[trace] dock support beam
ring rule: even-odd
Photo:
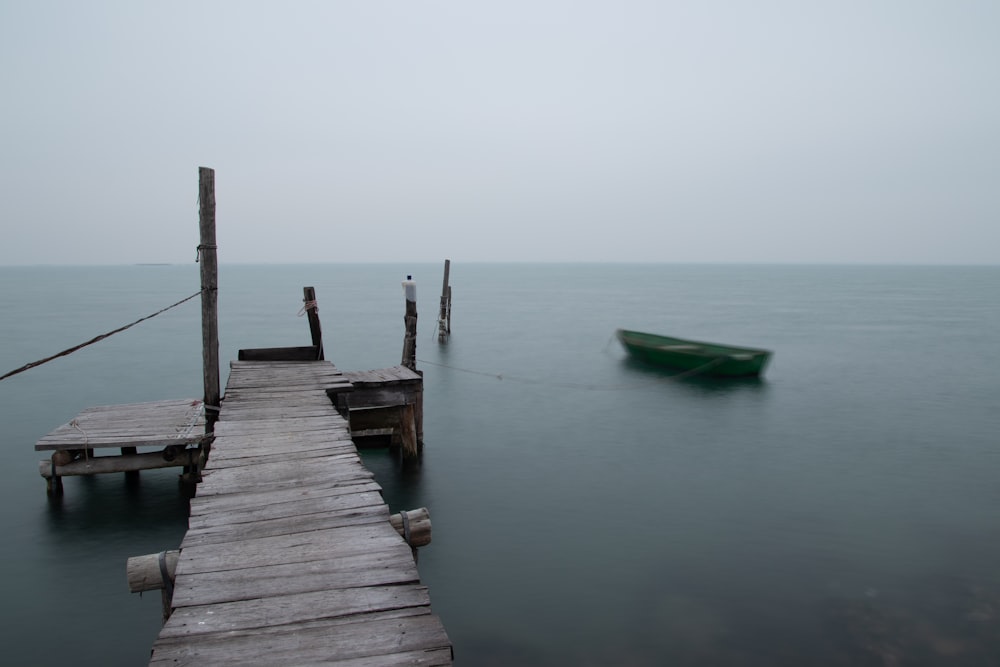
[[[90,456],[66,460],[54,454],[50,460],[39,461],[39,474],[46,479],[50,491],[55,486],[62,487],[61,476],[82,476],[122,472],[127,474],[145,470],[173,467],[184,467],[196,464],[199,449],[195,448],[173,448],[169,447],[161,451],[138,453],[120,456]]]

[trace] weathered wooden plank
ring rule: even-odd
[[[277,390],[273,388],[263,389],[257,389],[231,390],[227,391],[226,400],[230,406],[249,401],[279,401],[314,402],[324,404],[329,404],[329,398],[325,391],[312,391],[311,385],[308,392],[287,387],[282,390]]]
[[[361,492],[323,495],[301,495],[278,502],[245,504],[234,507],[224,508],[211,500],[193,505],[198,499],[194,499],[191,516],[189,520],[189,529],[199,529],[214,526],[235,526],[241,523],[250,523],[283,517],[321,513],[336,513],[371,507],[384,509],[388,519],[388,510],[378,490],[366,490]]]
[[[249,599],[262,599],[289,594],[321,590],[327,591],[357,587],[419,583],[419,575],[412,556],[397,549],[359,554],[335,560],[328,559],[297,563],[282,563],[240,570],[182,573],[178,573],[173,600],[174,607],[194,606]]]
[[[231,438],[235,449],[245,445],[254,446],[265,446],[269,445],[279,448],[286,445],[291,446],[299,444],[308,445],[326,443],[340,443],[350,441],[347,422],[341,419],[337,421],[325,420],[311,427],[304,425],[298,430],[291,430],[291,422],[258,422],[256,430],[250,423],[240,423],[241,429],[228,428],[233,422],[218,422],[214,440],[224,445],[227,438]],[[224,424],[228,427],[221,430],[217,427]]]
[[[211,488],[204,486],[199,488],[197,496],[190,501],[191,515],[242,508],[248,509],[275,503],[293,501],[297,499],[306,500],[312,498],[355,494],[353,493],[377,492],[381,490],[381,486],[372,479],[364,480],[329,480],[323,484],[315,484],[308,487],[296,489],[292,488],[261,490],[245,490],[239,493],[213,493]]]
[[[236,450],[245,447],[271,447],[277,450],[283,447],[293,448],[297,446],[321,446],[327,444],[333,446],[350,443],[347,422],[341,421],[333,428],[305,430],[290,432],[278,428],[272,424],[262,424],[263,428],[252,430],[248,429],[241,433],[233,433],[226,431],[224,435],[216,434],[214,440],[222,446],[229,446],[227,438],[232,440],[232,448]]]
[[[333,365],[328,362],[304,361],[280,361],[264,362],[253,360],[235,360],[230,362],[231,373],[252,373],[261,375],[292,372],[302,375],[320,376],[335,375],[344,375]]]
[[[251,539],[292,535],[327,529],[368,524],[382,524],[389,520],[388,509],[383,506],[362,508],[350,512],[301,514],[251,522],[239,522],[228,525],[216,525],[204,528],[190,528],[186,534],[182,544],[182,548],[239,542]]]
[[[288,389],[298,387],[305,389],[324,389],[329,386],[350,384],[349,380],[343,375],[336,373],[310,373],[297,370],[279,371],[271,370],[241,372],[233,369],[227,390],[244,390],[257,388],[272,390],[277,387],[284,387]]]
[[[234,551],[229,545],[210,545],[182,548],[178,566],[178,574],[200,572],[250,568],[281,563],[301,563],[316,560],[333,559],[383,550],[402,549],[404,553],[409,553],[409,548],[387,522],[383,525],[372,525],[366,524],[313,531],[305,537],[297,534],[272,536],[242,540],[238,558],[234,559]]]
[[[305,401],[246,401],[241,403],[233,403],[227,407],[227,418],[231,420],[237,419],[242,420],[249,419],[254,420],[274,418],[295,418],[312,416],[321,417],[329,414],[329,408],[327,404]],[[273,413],[268,417],[260,417],[266,412]],[[282,412],[290,412],[290,415],[283,415]]]
[[[346,420],[332,409],[329,414],[320,416],[296,419],[276,419],[270,420],[266,423],[237,421],[226,418],[215,425],[215,432],[216,436],[231,435],[243,435],[249,433],[293,433],[307,431],[321,431],[340,428],[346,425]]]
[[[328,448],[321,450],[313,450],[293,452],[280,452],[263,453],[255,455],[248,454],[244,456],[216,457],[213,466],[214,470],[240,466],[251,466],[266,463],[274,463],[295,461],[304,464],[312,459],[327,458],[345,462],[355,462],[361,464],[360,459],[355,449],[344,448],[340,451],[331,452]]]
[[[315,451],[337,453],[343,450],[350,450],[354,445],[346,429],[342,433],[332,434],[305,432],[295,435],[289,434],[285,435],[263,434],[259,436],[247,435],[240,439],[227,436],[223,439],[216,438],[213,454],[219,453],[219,457],[236,457],[245,456],[249,457],[274,453],[290,453]]]
[[[331,362],[327,360],[301,361],[279,361],[262,363],[251,361],[242,362],[238,360],[234,360],[230,362],[231,368],[279,368],[284,367],[314,369],[328,369],[337,370],[335,365]]]
[[[363,622],[354,617],[230,632],[206,636],[196,643],[181,638],[159,640],[154,644],[152,664],[193,665],[253,665],[298,664],[330,664],[345,660],[423,650],[441,650],[451,645],[438,619],[430,613],[390,619],[382,619]]]
[[[287,451],[264,448],[249,448],[245,451],[228,450],[219,454],[213,464],[213,469],[217,469],[242,465],[254,465],[258,463],[277,462],[283,460],[297,460],[306,461],[313,458],[334,457],[340,460],[356,459],[359,464],[356,447],[339,446],[339,447],[323,446],[319,448],[307,448],[299,447],[293,450]],[[213,451],[213,455],[217,453]]]
[[[366,614],[418,607],[429,607],[430,601],[427,588],[420,585],[402,586],[377,586],[338,590],[333,596],[329,590],[325,590],[222,603],[209,606],[203,605],[178,609],[160,634],[161,638],[182,638],[213,633],[240,631],[362,614]]]
[[[394,366],[389,368],[359,371],[344,371],[343,376],[354,385],[377,384],[384,384],[396,382],[422,381],[422,375],[404,366]]]
[[[215,493],[238,492],[242,489],[251,486],[257,491],[285,488],[303,487],[313,484],[321,484],[333,481],[344,483],[359,483],[373,479],[373,474],[360,466],[337,465],[337,462],[326,459],[315,459],[305,466],[298,465],[294,462],[264,463],[250,467],[242,466],[214,469],[206,469],[203,473],[203,480],[212,484],[198,493]]]

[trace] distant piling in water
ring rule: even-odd
[[[405,331],[401,365],[416,372],[416,344],[417,322],[416,282],[412,280],[412,275],[407,275],[407,279],[402,283],[405,297],[405,313],[404,317]]]
[[[452,296],[451,287],[449,283],[450,265],[450,260],[445,258],[443,281],[438,322],[438,343],[446,343],[451,333],[450,325]]]

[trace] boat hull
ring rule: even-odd
[[[762,374],[771,357],[771,352],[763,349],[740,347],[682,339],[641,332],[618,329],[616,336],[628,352],[635,358],[648,364],[717,377],[754,377]]]

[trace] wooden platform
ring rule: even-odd
[[[370,438],[386,438],[391,445],[400,445],[405,455],[416,458],[423,445],[423,379],[420,373],[401,365],[388,368],[363,371],[345,371],[344,375],[352,383],[353,391],[335,396],[336,403],[342,414],[348,415],[353,437],[363,442]]]
[[[51,450],[76,450],[115,447],[184,445],[200,443],[204,435],[205,417],[201,399],[178,399],[134,404],[94,407],[86,409],[69,422],[60,426],[39,440],[35,446],[36,451]]]
[[[348,421],[337,412],[327,393],[348,390],[348,381],[329,361],[274,362],[234,361],[211,450],[196,497],[191,502],[191,518],[177,564],[172,613],[154,645],[150,665],[275,665],[334,664],[355,666],[452,665],[452,647],[440,620],[432,613],[428,591],[421,583],[411,550],[389,522],[389,511],[370,472],[363,467],[351,437]]]
[[[153,402],[88,408],[71,420],[40,439],[35,446],[36,451],[53,451],[52,458],[39,462],[39,474],[46,479],[48,492],[53,497],[62,495],[61,477],[119,472],[134,474],[141,470],[181,466],[194,477],[200,444],[205,440],[205,413],[202,401],[198,399],[178,399]],[[93,456],[93,449],[118,448],[121,455]],[[156,449],[139,453],[139,447]]]

